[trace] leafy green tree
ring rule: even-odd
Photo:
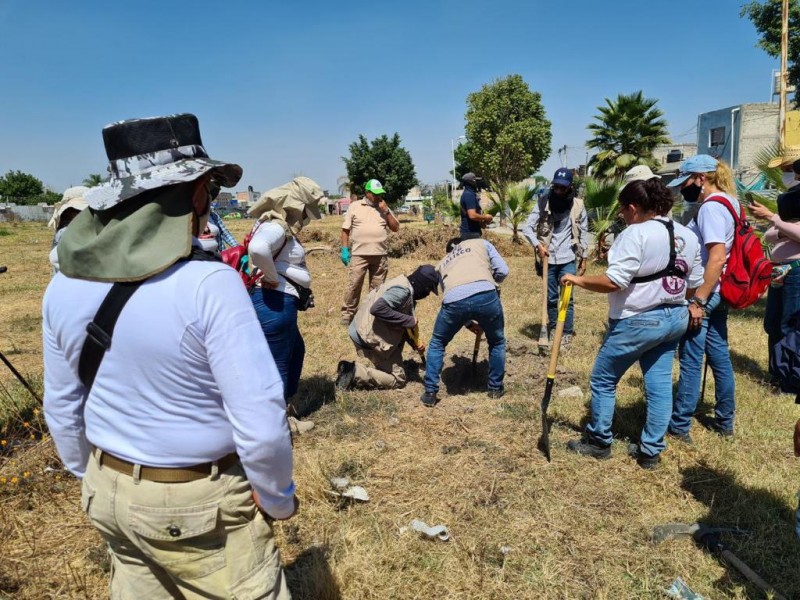
[[[520,228],[527,218],[533,208],[535,200],[535,189],[526,185],[510,185],[501,199],[499,195],[493,194],[492,199],[493,205],[488,209],[488,213],[494,215],[505,215],[512,229],[512,241],[516,243],[522,243],[518,233]]]
[[[18,170],[14,171],[9,170],[4,176],[0,177],[0,196],[10,199],[20,200],[44,194],[44,187],[41,181],[32,175],[23,172]]]
[[[486,85],[467,97],[466,125],[465,130],[468,143],[460,146],[461,152],[465,154],[466,165],[487,181],[502,203],[509,184],[520,181],[537,170],[550,155],[551,147],[551,123],[547,118],[539,93],[532,91],[520,75],[515,74]]]
[[[392,206],[402,200],[410,189],[417,184],[415,169],[409,152],[401,146],[400,137],[396,132],[391,138],[384,134],[370,142],[363,135],[359,135],[358,141],[351,143],[349,147],[350,157],[343,157],[351,190],[362,196],[364,192],[364,186],[371,178],[379,179],[386,191],[386,202]]]
[[[83,180],[82,184],[87,187],[95,187],[101,185],[105,181],[102,175],[97,173],[92,173]]]
[[[455,148],[454,154],[456,163],[455,170],[455,177],[459,182],[465,174],[469,172],[477,172],[471,155],[473,146],[468,140]],[[450,175],[453,175],[452,170]]]
[[[755,27],[760,36],[758,45],[772,57],[779,58],[781,51],[781,34],[782,0],[754,0],[741,7],[740,16],[749,18]],[[800,0],[789,0],[789,25],[788,48],[788,83],[797,87],[794,99],[796,105],[800,107],[800,34]]]
[[[587,126],[593,136],[587,143],[587,147],[599,150],[589,161],[594,176],[605,179],[621,178],[627,170],[636,165],[646,165],[657,169],[658,163],[653,156],[653,152],[658,145],[669,143],[667,123],[663,118],[663,112],[656,106],[657,100],[644,97],[642,90],[629,95],[619,94],[616,100],[605,99],[606,105],[598,107],[600,114],[594,117],[597,122]]]

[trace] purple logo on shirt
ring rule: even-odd
[[[678,295],[684,293],[686,286],[686,280],[680,277],[670,276],[662,277],[662,285],[665,291],[671,295]],[[683,273],[688,273],[688,264],[681,258],[676,258],[675,263],[675,267]]]

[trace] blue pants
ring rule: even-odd
[[[591,420],[586,429],[587,434],[596,445],[607,446],[612,442],[611,429],[615,405],[617,384],[633,363],[638,361],[643,373],[647,406],[647,416],[640,440],[640,453],[651,456],[657,455],[667,447],[664,441],[672,410],[672,365],[677,344],[688,327],[688,307],[679,305],[663,305],[640,314],[619,320],[609,320],[608,331],[595,361],[590,380],[591,394]]]
[[[774,375],[771,371],[772,356],[774,347],[791,329],[788,324],[789,319],[792,315],[800,310],[800,268],[794,268],[785,276],[782,287],[770,287],[768,295],[764,320],[764,329],[768,336],[768,348],[770,360],[770,373]]]
[[[427,363],[424,381],[425,392],[438,393],[445,348],[461,328],[470,321],[475,320],[484,331],[489,348],[489,363],[488,386],[489,390],[498,390],[502,388],[505,371],[506,344],[504,334],[504,316],[499,296],[496,291],[492,290],[475,294],[455,302],[443,304],[437,316],[432,337],[428,346]]]
[[[284,398],[288,400],[297,392],[305,355],[305,345],[297,324],[297,297],[267,288],[255,288],[252,297],[253,304],[273,357],[282,379],[284,387]]]
[[[557,324],[560,282],[561,277],[566,274],[576,274],[576,261],[571,262],[559,265],[548,264],[548,299],[547,303],[548,321],[548,330],[553,331]],[[574,320],[573,295],[570,299],[565,322],[564,331],[565,335],[574,333]]]
[[[680,373],[677,395],[674,402],[669,431],[681,435],[689,432],[692,418],[699,400],[703,373],[703,356],[705,355],[714,377],[716,394],[715,415],[716,424],[720,429],[732,432],[734,427],[735,405],[735,381],[729,352],[727,323],[728,307],[717,291],[708,298],[707,312],[699,329],[689,329],[679,343]]]

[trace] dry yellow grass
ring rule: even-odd
[[[694,447],[671,442],[659,471],[645,473],[625,453],[627,438],[637,436],[644,417],[641,373],[634,367],[620,385],[612,460],[600,462],[567,454],[563,446],[585,423],[587,400],[553,398],[553,462],[549,465],[537,450],[538,412],[546,363],[536,355],[540,288],[530,257],[509,257],[511,273],[503,292],[509,352],[506,396],[499,403],[484,396],[486,349],[482,350],[478,382],[470,383],[471,333],[460,333],[447,350],[440,406],[426,410],[417,400],[423,388],[408,356],[412,380],[404,391],[335,393],[332,380],[338,360],[354,358],[353,348],[338,320],[346,276],[337,255],[321,253],[310,257],[317,307],[300,317],[307,348],[305,368],[295,409],[317,422],[314,431],[295,440],[296,479],[303,508],[299,516],[276,527],[295,599],[523,598],[604,599],[657,598],[677,575],[708,599],[763,597],[737,574],[687,540],[651,545],[648,534],[657,523],[701,521],[746,529],[748,535],[724,538],[736,553],[786,596],[800,598],[800,547],[793,531],[799,468],[791,453],[791,431],[798,414],[790,397],[773,395],[761,382],[766,361],[766,339],[761,329],[762,306],[733,314],[730,321],[738,405],[736,438],[725,441],[694,425]],[[59,464],[47,437],[30,448],[0,459],[0,537],[0,598],[103,598],[106,594],[102,543],[79,512],[79,483],[62,473],[44,471]],[[50,274],[46,258],[51,234],[41,225],[0,225],[0,264],[9,264],[9,273],[0,276],[0,349],[39,385],[41,381],[40,300]],[[584,389],[605,326],[606,298],[579,290],[576,299],[577,338],[563,355],[557,388],[577,383]],[[3,423],[11,425],[25,419],[36,438],[41,425],[28,400],[6,371],[0,371]],[[346,506],[329,494],[329,476],[345,475],[369,491],[371,502]],[[415,518],[450,527],[450,542],[430,542],[404,529]],[[430,336],[439,301],[434,296],[419,305],[424,339]],[[390,275],[410,271],[422,261],[402,258],[390,262]],[[336,236],[340,221],[331,217],[312,227]],[[239,238],[249,223],[234,224]],[[7,478],[30,474],[13,485]],[[712,380],[706,398],[714,398]]]

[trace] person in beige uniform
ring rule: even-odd
[[[395,277],[370,292],[365,301],[360,307],[349,329],[349,334],[359,356],[373,366],[366,366],[360,362],[343,361],[339,362],[336,385],[340,389],[347,389],[356,386],[368,389],[388,389],[403,388],[407,382],[402,361],[402,352],[407,330],[414,328],[419,324],[414,312],[416,302],[427,297],[431,292],[436,293],[439,283],[439,276],[433,265],[422,265],[409,275]],[[420,343],[416,349],[424,352],[424,345]]]
[[[342,226],[341,241],[341,259],[345,266],[349,266],[349,285],[344,298],[341,321],[343,325],[349,326],[358,308],[364,279],[368,271],[370,289],[375,289],[385,281],[388,272],[387,245],[388,231],[397,232],[399,228],[399,223],[381,196],[386,193],[382,185],[377,179],[371,179],[365,186],[366,195],[364,199],[351,203]]]

